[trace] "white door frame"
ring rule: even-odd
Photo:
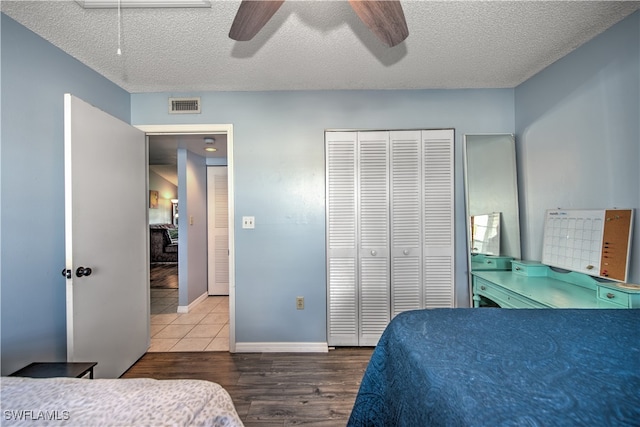
[[[228,208],[229,222],[229,334],[229,349],[233,354],[236,350],[235,327],[235,260],[234,231],[235,227],[234,222],[234,173],[233,150],[233,124],[173,124],[171,125],[135,125],[133,126],[143,131],[148,135],[173,135],[196,134],[226,133],[227,137],[227,157],[228,179],[228,194],[229,204]]]

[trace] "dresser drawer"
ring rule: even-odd
[[[598,298],[621,306],[626,307],[631,307],[630,302],[630,295],[627,293],[612,289],[607,287],[598,286]]]
[[[512,269],[511,263],[513,259],[512,257],[500,256],[494,256],[476,255],[471,258],[472,270],[478,271],[482,271],[501,270],[507,271]]]
[[[505,289],[495,284],[475,276],[473,291],[475,295],[483,296],[493,301],[503,308],[547,308],[547,306]]]
[[[526,261],[512,261],[512,271],[516,274],[531,277],[542,277],[547,275],[548,266],[536,262]]]

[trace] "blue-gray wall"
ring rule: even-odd
[[[236,341],[241,342],[326,342],[325,208],[324,129],[337,128],[393,129],[453,127],[456,132],[456,260],[457,300],[460,305],[468,305],[467,268],[461,138],[464,133],[514,133],[513,89],[491,90],[366,91],[175,93],[132,94],[132,124],[210,123],[217,124],[231,123],[234,127],[236,296]],[[201,96],[202,115],[168,115],[166,108],[167,96]],[[239,227],[242,216],[255,216],[256,228],[248,231]],[[305,309],[301,311],[295,308],[295,296],[305,296]]]
[[[180,147],[177,152],[179,189],[179,248],[179,295],[178,306],[185,307],[207,292],[207,235],[207,187],[206,158]]]
[[[65,280],[60,274],[65,265],[64,217],[63,110],[63,93],[69,92],[121,119],[128,122],[130,117],[130,97],[128,93],[9,18],[2,13],[1,18],[1,155],[1,189],[0,194],[2,210],[0,214],[1,242],[1,356],[2,374],[6,374],[35,360],[66,360]]]
[[[523,258],[534,260],[541,260],[544,217],[545,209],[559,208],[634,208],[636,212],[629,283],[640,283],[640,142],[640,11],[620,23],[547,68],[515,89],[516,137],[519,162]]]

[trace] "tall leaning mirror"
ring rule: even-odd
[[[501,263],[502,258],[520,259],[521,255],[519,213],[515,148],[515,139],[513,134],[465,134],[464,139],[464,160],[467,230],[467,239],[469,258],[469,270],[488,269],[510,269],[510,262]]]

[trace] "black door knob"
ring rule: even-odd
[[[81,266],[76,269],[76,276],[79,277],[87,276],[91,275],[92,271],[92,269],[88,267],[86,268]]]
[[[62,276],[63,276],[68,279],[70,279],[72,275],[72,271],[66,268],[62,270]]]

